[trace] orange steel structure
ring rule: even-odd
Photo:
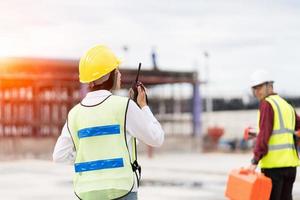
[[[23,59],[7,59],[0,62],[0,69],[1,73],[0,78],[0,136],[8,136],[6,137],[20,136],[24,137],[29,136],[57,136],[65,121],[68,111],[79,99],[79,91],[80,85],[75,81],[77,78],[77,72],[69,66],[76,64],[72,61],[59,61]]]
[[[78,60],[72,60],[44,59],[24,58],[9,58],[0,60],[0,136],[11,137],[57,137],[60,133],[61,128],[65,122],[68,112],[74,104],[78,103],[86,91],[78,81]],[[192,72],[177,72],[153,70],[143,70],[141,74],[140,78],[147,86],[151,86],[159,84],[182,83],[186,83],[197,84],[197,75]],[[122,75],[122,86],[128,89],[135,78],[136,73],[136,69],[125,69],[121,68]]]

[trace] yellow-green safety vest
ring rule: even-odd
[[[284,99],[277,95],[269,95],[265,100],[270,103],[274,112],[274,118],[273,131],[269,139],[268,144],[268,151],[266,155],[262,157],[262,158],[259,162],[260,168],[271,168],[290,167],[294,167],[299,166],[300,163],[295,146],[294,138],[295,120],[295,112],[292,106],[284,100]],[[258,113],[258,121],[260,118],[260,113]]]
[[[73,141],[76,152],[76,156],[74,165],[75,171],[73,181],[75,193],[79,199],[88,200],[100,200],[117,199],[126,195],[132,190],[134,183],[134,175],[136,173],[131,164],[136,161],[136,145],[135,138],[132,139],[132,158],[130,158],[128,146],[126,139],[126,116],[129,100],[128,98],[111,95],[102,102],[93,106],[87,106],[79,104],[72,108],[68,115],[67,125]]]

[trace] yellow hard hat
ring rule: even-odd
[[[100,78],[109,73],[118,67],[120,63],[120,61],[109,48],[103,45],[98,45],[90,49],[81,57],[79,65],[79,79],[81,83],[88,83],[96,80]]]

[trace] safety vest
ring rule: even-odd
[[[274,112],[274,118],[273,131],[269,139],[268,144],[268,153],[261,159],[259,163],[261,168],[269,168],[292,167],[299,166],[300,163],[295,146],[294,140],[295,118],[295,112],[292,106],[285,101],[284,99],[277,95],[272,95],[264,99],[270,103]],[[258,118],[260,120],[260,112]]]
[[[132,190],[136,173],[134,165],[138,166],[136,160],[136,145],[135,138],[132,139],[132,159],[130,156],[126,138],[126,114],[129,101],[128,98],[111,95],[101,103],[93,106],[85,106],[81,104],[76,105],[68,114],[68,126],[74,145],[76,152],[76,156],[74,165],[75,171],[73,181],[75,193],[79,199],[88,200],[100,200],[117,199],[126,195]]]

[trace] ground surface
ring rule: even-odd
[[[174,153],[170,154],[155,155],[151,160],[145,156],[138,157],[143,168],[143,181],[139,191],[139,199],[144,200],[180,200],[184,199],[191,200],[218,200],[225,199],[224,194],[228,174],[231,169],[247,166],[252,154],[241,154],[237,153],[233,154],[225,153],[183,153],[179,154]],[[1,174],[0,183],[0,193],[1,199],[10,200],[69,200],[76,199],[73,194],[72,183],[72,166],[59,164],[55,164],[50,161],[40,160],[21,160],[17,161],[4,161],[0,162],[0,170]],[[300,200],[300,177],[299,173],[294,188],[294,200]]]

